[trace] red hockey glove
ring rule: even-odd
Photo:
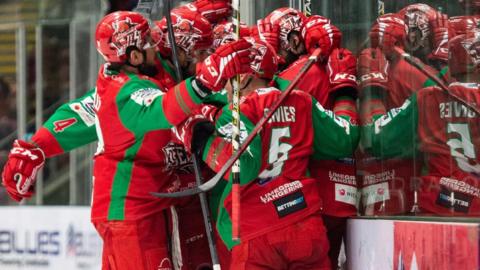
[[[256,25],[252,29],[252,37],[259,39],[266,42],[272,46],[275,50],[277,53],[279,46],[279,33],[280,31],[279,24],[272,24],[269,20],[261,19],[259,20],[258,20]]]
[[[2,173],[2,182],[11,198],[19,202],[23,198],[28,198],[33,195],[36,175],[39,170],[43,167],[45,160],[45,155],[41,149],[31,144],[21,140],[15,140]]]
[[[194,153],[201,156],[204,147],[210,135],[214,132],[215,128],[214,124],[207,119],[203,115],[197,114],[191,116],[186,120],[182,123],[174,128],[174,133],[177,139],[182,142],[186,150],[190,153]]]
[[[305,46],[307,50],[310,54],[317,48],[321,48],[321,56],[326,57],[331,53],[333,49],[340,47],[341,39],[342,35],[339,29],[331,23],[327,18],[318,15],[314,15],[309,17],[302,28],[301,33],[303,38],[305,42]]]
[[[216,119],[216,118],[219,114],[218,113],[220,112],[221,108],[211,105],[204,105],[199,108],[199,114],[203,115],[208,121],[215,123]]]
[[[226,20],[232,15],[232,11],[231,0],[197,0],[192,3],[197,9],[210,23],[215,24],[224,20]]]
[[[433,48],[432,52],[428,56],[428,58],[434,60],[439,60],[444,62],[448,62],[448,44],[449,38],[453,36],[454,29],[452,29],[450,34],[449,27],[449,23],[447,15],[443,14],[440,12],[436,12],[435,16],[431,19],[429,23],[432,30],[432,42]]]
[[[332,92],[342,88],[350,88],[357,89],[356,74],[356,58],[349,50],[341,48],[342,49],[334,49],[331,53],[328,59],[328,73],[330,81],[330,91]]]
[[[218,48],[214,53],[204,60],[196,77],[203,85],[213,91],[218,91],[222,89],[228,79],[238,74],[251,73],[251,69],[250,65],[252,56],[249,49],[253,45],[244,39],[239,39],[241,40],[226,44]]]
[[[374,86],[387,90],[388,74],[388,69],[389,65],[387,60],[382,52],[379,48],[368,48],[363,50],[360,54],[358,62],[358,72],[360,79],[360,85],[361,89]]]
[[[387,56],[394,52],[393,50],[394,46],[398,46],[404,48],[407,32],[407,27],[404,21],[395,14],[385,14],[377,19],[371,30],[369,34],[371,41],[371,45],[373,48],[380,47]]]

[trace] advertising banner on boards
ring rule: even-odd
[[[18,206],[14,207],[0,207],[0,270],[39,270],[43,269],[54,270],[77,269],[82,270],[101,269],[101,260],[102,242],[90,221],[90,208],[66,206],[62,207],[53,207]]]

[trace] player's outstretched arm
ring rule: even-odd
[[[61,106],[56,110],[36,133],[32,136],[32,142],[44,151],[46,157],[52,157],[72,150],[88,144],[97,141],[97,136],[95,128],[94,95],[95,91],[93,88],[83,96]]]

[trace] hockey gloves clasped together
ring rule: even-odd
[[[221,90],[225,85],[228,79],[238,74],[251,73],[251,69],[250,64],[252,59],[251,50],[252,44],[243,39],[226,44],[218,48],[214,53],[204,60],[204,62],[197,68],[198,72],[196,78],[199,81],[210,90],[215,92]]]
[[[361,89],[364,89],[368,87],[378,87],[384,90],[388,90],[387,81],[388,83],[388,68],[389,64],[385,56],[379,48],[367,48],[362,51],[358,59],[358,71],[360,82]]]
[[[33,195],[37,172],[43,167],[45,161],[45,157],[44,153],[41,149],[34,145],[21,140],[15,140],[2,173],[2,183],[5,187],[10,197],[16,201],[20,201],[24,198],[28,198]]]

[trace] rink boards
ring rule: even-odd
[[[364,219],[349,219],[347,228],[349,237],[347,245],[347,256],[349,260],[349,269],[354,270],[400,269],[405,270],[430,269],[442,270],[461,269],[479,269],[479,224],[466,220],[468,222],[450,222],[436,221],[437,218],[408,218],[394,220]],[[421,219],[416,221],[412,219]]]

